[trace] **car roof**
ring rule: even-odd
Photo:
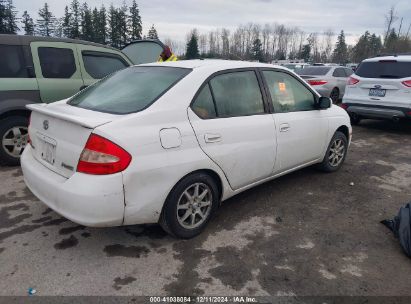
[[[148,64],[144,64],[144,66],[165,66],[181,68],[187,68],[195,70],[205,68],[210,68],[216,71],[222,70],[242,68],[253,68],[257,67],[268,68],[276,68],[284,70],[289,70],[284,67],[277,65],[268,64],[256,62],[242,61],[225,60],[213,59],[197,59],[195,60],[185,60],[170,62],[154,63]]]
[[[411,62],[411,55],[392,55],[388,56],[383,56],[366,59],[362,62],[376,62],[388,60],[395,60],[401,62]]]
[[[40,41],[49,42],[62,42],[80,44],[106,48],[119,51],[120,50],[108,46],[97,43],[82,40],[65,38],[46,37],[38,36],[18,35],[4,34],[0,34],[0,44],[19,45],[28,45],[32,42]]]

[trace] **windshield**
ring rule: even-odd
[[[390,60],[382,61],[384,60],[377,62],[364,62],[360,64],[356,71],[356,75],[366,78],[388,78],[397,79],[402,78],[411,77],[411,62],[398,62],[395,60]]]
[[[68,104],[86,109],[115,114],[126,114],[140,111],[145,109],[169,89],[189,73],[190,69],[167,67],[152,66],[150,67],[131,67],[115,73],[105,78],[76,95],[68,101]]]
[[[318,66],[316,67],[312,66],[310,67],[306,67],[302,69],[297,69],[295,72],[300,75],[305,75],[316,76],[325,75],[332,69],[329,67],[324,67]]]

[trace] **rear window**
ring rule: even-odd
[[[23,50],[21,46],[0,45],[0,78],[28,78],[28,73],[24,59]]]
[[[332,69],[329,67],[306,67],[303,69],[297,69],[295,72],[300,75],[305,75],[316,76],[325,75]]]
[[[393,61],[366,62],[361,63],[355,72],[358,76],[366,78],[380,78],[397,79],[402,78],[411,77],[411,62],[399,62],[393,60]]]
[[[131,67],[117,72],[107,77],[74,96],[67,104],[91,110],[115,114],[127,114],[143,110],[152,104],[157,99],[190,72],[190,69],[166,67],[156,67]]]
[[[124,60],[117,55],[99,52],[82,52],[83,62],[84,62],[84,66],[88,74],[95,79],[100,79],[114,72],[125,68],[129,66]]]

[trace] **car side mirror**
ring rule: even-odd
[[[331,98],[327,97],[320,97],[318,101],[318,109],[323,110],[330,108],[332,104],[332,102]]]

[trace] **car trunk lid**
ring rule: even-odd
[[[27,108],[32,111],[29,133],[33,148],[32,152],[35,159],[54,172],[69,179],[75,173],[80,155],[92,131],[97,127],[108,123],[121,116],[93,111],[71,106],[65,103],[60,102],[47,105],[42,104],[28,105]]]

